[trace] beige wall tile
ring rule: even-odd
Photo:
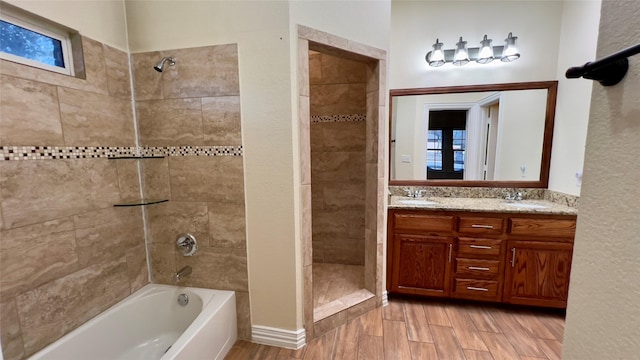
[[[365,143],[366,161],[369,163],[378,163],[379,146],[380,142],[378,137],[379,135],[379,127],[380,123],[379,114],[379,110],[376,92],[371,92],[367,94],[366,131],[366,145]]]
[[[176,260],[178,268],[189,265],[193,268],[192,274],[185,279],[184,285],[215,289],[241,291],[248,291],[248,280],[246,250],[242,249],[218,248],[203,248],[198,250],[197,254],[191,257],[185,257],[178,255]]]
[[[111,207],[74,216],[75,233],[77,246],[76,250],[81,265],[86,266],[101,261],[125,255],[129,249],[144,244],[144,235],[141,207]]]
[[[153,67],[163,57],[161,52],[150,52],[133,54],[131,55],[133,70],[135,97],[137,101],[163,99],[162,81],[164,73],[157,72]]]
[[[43,144],[55,146],[60,146],[64,145],[58,100],[57,90],[55,86],[10,76],[2,75],[0,79],[0,126],[0,145],[30,145]]]
[[[238,57],[236,44],[221,45],[163,51],[163,56],[175,56],[176,65],[167,69],[163,74],[163,89],[165,98],[209,97],[231,95],[239,95]]]
[[[314,336],[318,337],[330,330],[334,329],[346,323],[347,321],[347,311],[342,311],[337,313],[314,323]]]
[[[172,200],[187,201],[228,202],[234,202],[244,198],[243,158],[236,156],[216,156],[212,157],[170,157],[169,162]]]
[[[204,145],[238,145],[242,144],[241,131],[240,100],[240,96],[228,96],[224,97],[216,97],[202,98],[202,113],[203,119]]]
[[[209,246],[216,247],[246,248],[246,227],[244,199],[239,199],[239,201],[232,203],[217,202],[208,204]]]
[[[363,83],[367,82],[366,71],[366,64],[364,63],[353,60],[326,54],[321,55],[322,76],[321,83],[326,84]]]
[[[152,282],[157,283],[171,285],[176,285],[172,275],[177,271],[175,244],[170,245],[158,244],[151,244],[149,247],[151,263],[152,277]]]
[[[173,99],[169,100],[162,100],[140,101],[136,103],[140,133],[140,143],[145,146],[166,146],[203,145],[203,136],[202,113],[201,99]]]
[[[303,266],[307,266],[312,264],[312,209],[311,205],[312,197],[311,191],[312,187],[311,185],[301,185],[301,204],[302,212],[300,230],[301,228],[301,239],[303,258]]]
[[[109,307],[129,294],[129,284],[125,257],[96,264],[20,295],[16,299],[26,353],[30,355]]]
[[[150,199],[171,199],[170,190],[170,182],[168,160],[166,157],[161,159],[146,159],[140,162],[142,170],[143,188],[144,197]]]
[[[3,359],[6,360],[15,360],[24,358],[24,348],[22,340],[17,308],[14,300],[0,302],[0,317],[2,324],[0,328],[0,334]]]
[[[365,83],[359,83],[355,84],[340,84],[318,85],[310,85],[311,113],[312,116],[319,115],[357,114],[365,113],[366,107],[366,87]]]
[[[54,85],[58,85],[80,90],[106,95],[108,94],[105,67],[105,63],[103,55],[103,44],[86,37],[82,37],[82,44],[84,55],[84,59],[86,74],[86,79],[82,79],[67,75],[49,71],[16,63],[10,61],[0,60],[0,73],[4,74]]]
[[[110,207],[119,201],[120,196],[118,190],[116,166],[113,160],[101,159],[89,160],[22,161],[6,161],[0,162],[0,196],[4,228],[11,228],[45,221],[81,213],[95,209]]]
[[[304,281],[303,286],[304,296],[304,324],[306,332],[307,342],[314,337],[314,333],[313,302],[313,278],[312,274],[313,266],[309,265],[303,267],[303,277]]]
[[[11,297],[18,293],[30,290],[49,281],[68,274],[78,269],[78,258],[76,254],[76,246],[73,223],[69,217],[10,230],[1,230],[0,245],[0,290],[3,299]]]
[[[326,181],[322,183],[324,192],[323,197],[326,210],[338,210],[351,209],[364,210],[365,198],[365,183],[362,181],[352,181],[348,182],[342,181]],[[364,213],[360,215],[364,218]],[[364,178],[364,173],[362,177]]]
[[[129,66],[129,57],[127,53],[109,46],[107,45],[103,45],[103,49],[105,61],[105,65],[108,91],[110,96],[132,100]]]
[[[312,125],[313,131],[320,130],[322,134],[321,144],[317,144],[320,151],[326,151],[365,151],[366,135],[366,121],[358,121],[356,122],[334,122],[316,123]]]
[[[309,56],[309,85],[314,85],[321,84],[322,80],[322,54],[318,53],[310,53]]]
[[[146,258],[146,252],[144,242],[142,244],[128,250],[126,254],[126,258],[128,274],[129,278],[130,290],[131,294],[149,283],[148,268]]]
[[[118,186],[120,194],[120,201],[132,201],[141,197],[140,186],[138,175],[138,161],[134,160],[112,160],[115,164],[117,169],[118,179]]]
[[[300,96],[298,105],[299,115],[298,113],[299,121],[299,136],[300,158],[301,184],[311,184],[311,155],[312,141],[310,111],[310,103],[309,97],[304,96]]]
[[[235,292],[236,300],[237,321],[238,335],[238,339],[251,341],[251,322],[250,311],[249,292],[237,291]]]
[[[364,233],[360,238],[342,237],[327,237],[324,242],[325,243],[324,254],[324,262],[351,265],[365,265],[364,250]],[[365,231],[361,228],[363,233]]]
[[[309,86],[310,84],[309,79],[310,75],[309,66],[309,56],[308,41],[304,39],[298,39],[298,67],[297,71],[298,79],[298,94],[301,96],[309,96]]]
[[[365,157],[363,152],[312,152],[311,156],[312,164],[312,183],[319,181],[362,181],[362,174],[364,173]]]
[[[154,205],[147,208],[147,212],[150,241],[153,244],[171,246],[176,247],[175,243],[179,235],[183,233],[189,233],[195,236],[200,246],[205,246],[209,243],[208,222],[208,215],[207,204],[203,202],[190,202],[170,201],[168,202]]]
[[[135,146],[135,134],[131,101],[103,95],[88,93],[83,91],[59,87],[58,92],[61,118],[66,146],[111,146]]]
[[[108,91],[105,59],[104,58],[103,44],[100,42],[86,37],[82,37],[82,44],[84,55],[84,61],[86,76],[86,80],[82,87],[68,86],[64,82],[59,84],[59,85],[95,93],[107,95]],[[69,77],[65,78],[68,82]]]
[[[364,270],[365,279],[364,280],[365,288],[375,294],[377,276],[376,278],[377,244],[376,233],[368,229],[365,229],[365,272]]]

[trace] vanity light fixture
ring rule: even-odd
[[[435,44],[433,44],[433,50],[428,52],[425,58],[428,64],[433,67],[438,67],[443,65],[448,62],[459,67],[473,61],[482,64],[487,64],[498,58],[503,62],[511,62],[516,60],[521,56],[516,46],[516,37],[510,32],[505,40],[505,46],[492,46],[492,39],[488,39],[486,33],[480,43],[480,47],[467,48],[467,42],[460,37],[455,49],[450,49],[442,50],[443,44],[437,39]]]

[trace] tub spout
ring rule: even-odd
[[[192,267],[190,266],[186,266],[182,268],[175,273],[174,274],[174,280],[177,284],[183,277],[190,275],[192,272]]]

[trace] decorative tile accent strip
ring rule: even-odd
[[[355,122],[366,121],[366,114],[345,114],[343,115],[317,115],[311,116],[311,123],[334,122]]]
[[[142,156],[243,156],[243,146],[180,146],[178,147],[146,147],[142,148]]]
[[[187,146],[165,147],[107,147],[103,146],[89,147],[69,147],[47,146],[0,146],[0,161],[27,160],[73,159],[110,158],[133,156],[243,156],[243,146]]]

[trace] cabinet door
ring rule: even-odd
[[[396,293],[415,294],[444,297],[449,295],[450,291],[453,247],[453,237],[443,237],[396,234],[394,238],[394,253],[391,291]]]
[[[504,301],[511,303],[565,308],[567,300],[573,243],[521,241],[509,241],[507,254],[508,258],[507,267],[507,274],[504,292]]]

